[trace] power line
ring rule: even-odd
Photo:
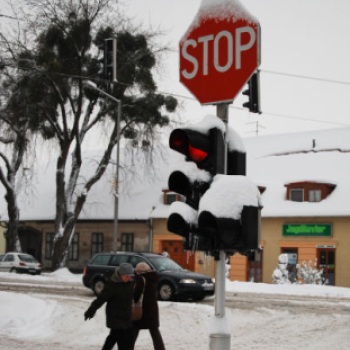
[[[309,76],[301,75],[294,74],[281,72],[266,70],[260,69],[260,72],[265,73],[277,75],[286,76],[296,78],[300,78],[304,79],[320,81],[322,82],[339,84],[346,85],[350,85],[350,82],[322,78]]]
[[[314,119],[310,118],[301,117],[279,113],[275,113],[266,111],[262,111],[262,116],[267,115],[275,117],[285,118],[299,120],[299,121],[320,123],[345,126],[350,126],[350,124],[343,123],[335,121],[319,120]],[[334,80],[328,80],[319,78],[307,77],[285,73],[276,72],[270,71],[262,71],[265,73],[275,74],[282,75],[290,76],[298,78],[304,78],[316,80],[322,80],[328,82],[336,83],[340,83],[350,85],[350,83],[336,81]],[[65,77],[79,79],[95,81],[101,82],[104,79],[98,78],[93,78],[84,76],[72,75],[61,73],[56,73],[51,73],[51,74]],[[198,102],[197,99],[193,97],[172,93],[161,91],[159,89],[159,93],[179,98]],[[4,64],[9,67],[16,68],[27,70],[37,70],[32,67],[15,67],[9,64]],[[230,105],[228,108],[247,112],[246,108]],[[117,82],[120,84],[132,88],[137,88],[137,86],[121,82]],[[104,81],[107,83],[110,81],[106,80]]]

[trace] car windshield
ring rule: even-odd
[[[33,257],[29,255],[20,255],[18,256],[21,261],[29,263],[37,263],[37,260]]]
[[[182,267],[172,260],[166,257],[160,256],[158,257],[148,257],[148,258],[157,271],[177,271],[182,270]]]

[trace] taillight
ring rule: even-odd
[[[87,272],[87,268],[85,267],[83,271],[83,275],[85,276]]]
[[[26,266],[26,264],[22,262],[20,262],[19,265],[22,266]]]
[[[40,264],[37,266],[41,268],[43,266]]]

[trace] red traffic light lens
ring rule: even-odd
[[[176,130],[175,130],[171,133],[169,142],[170,148],[176,151],[185,155],[187,155],[188,139],[186,133],[179,129],[178,129]]]
[[[189,154],[192,159],[196,162],[200,162],[204,160],[208,155],[208,153],[202,150],[192,147],[190,143],[189,146]]]

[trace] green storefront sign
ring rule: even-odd
[[[331,237],[332,235],[332,225],[330,224],[284,224],[283,227],[283,236],[306,237],[304,236],[313,237]]]

